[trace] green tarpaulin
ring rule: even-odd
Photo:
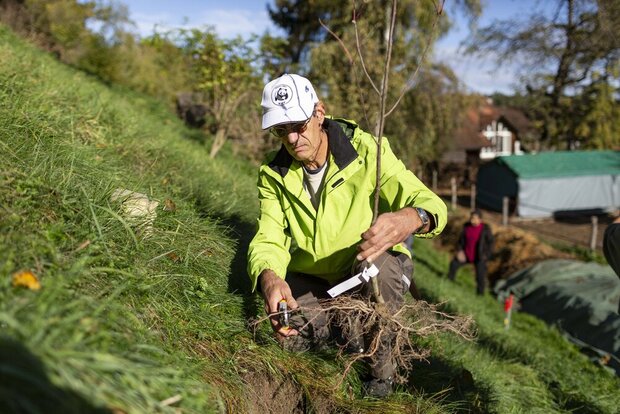
[[[620,300],[620,279],[609,266],[572,260],[546,260],[512,274],[508,279],[499,281],[494,290],[501,299],[510,293],[514,294],[520,305],[520,311],[528,312],[551,324],[555,324],[561,330],[568,334],[567,336],[581,347],[586,346],[600,355],[608,353],[610,366],[620,375],[620,317],[618,313]]]
[[[555,178],[571,176],[612,175],[620,175],[620,151],[553,151],[534,154],[517,155],[498,157],[497,162],[506,165],[518,176],[525,179],[544,178]]]

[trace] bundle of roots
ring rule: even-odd
[[[442,304],[433,304],[420,300],[406,303],[397,310],[391,309],[388,304],[380,304],[363,299],[347,296],[340,297],[320,301],[318,307],[307,308],[301,307],[297,311],[309,315],[315,315],[306,323],[311,325],[316,318],[327,319],[330,326],[337,327],[345,341],[340,344],[339,356],[345,360],[345,368],[342,376],[343,380],[356,362],[361,360],[372,361],[377,358],[379,353],[388,351],[390,355],[381,355],[382,360],[389,358],[398,369],[394,380],[403,384],[415,361],[424,360],[430,355],[430,350],[416,345],[417,339],[448,332],[469,341],[474,337],[474,320],[468,316],[452,315],[441,311]],[[269,317],[266,317],[254,322],[255,326]],[[295,327],[302,332],[307,326]]]

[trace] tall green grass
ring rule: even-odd
[[[247,328],[247,320],[260,314],[261,302],[247,291],[243,246],[251,236],[257,211],[255,168],[225,152],[221,160],[209,160],[205,145],[157,102],[123,89],[107,87],[96,80],[59,64],[51,58],[27,46],[4,28],[0,28],[0,172],[0,377],[0,412],[95,412],[118,408],[128,412],[250,412],[252,407],[292,401],[302,411],[376,412],[377,402],[350,398],[360,395],[359,381],[354,374],[341,384],[338,374],[344,364],[334,362],[334,352],[323,355],[291,355],[280,350],[264,324],[256,333]],[[142,234],[109,197],[117,188],[140,192],[162,202],[168,198],[177,205],[173,212],[160,208],[149,235]],[[425,412],[441,412],[441,406],[416,394],[380,404],[386,412],[412,411],[408,407],[422,406]],[[41,280],[40,292],[11,287],[11,274],[30,268]]]
[[[445,334],[420,344],[433,348],[430,363],[419,363],[406,383],[386,402],[360,398],[360,379],[355,371],[342,382],[339,375],[345,365],[330,351],[318,354],[290,354],[279,349],[265,323],[255,332],[248,328],[248,319],[262,314],[262,302],[248,291],[244,249],[252,233],[257,210],[254,167],[225,148],[221,158],[210,160],[201,135],[187,129],[156,101],[101,82],[68,68],[24,43],[0,26],[0,248],[0,412],[65,413],[109,412],[113,407],[131,413],[180,412],[262,412],[279,407],[281,412],[385,413],[516,412],[613,412],[618,405],[618,381],[590,363],[552,329],[525,315],[515,315],[513,331],[502,331],[500,306],[490,298],[476,299],[465,275],[455,285],[440,277],[448,256],[433,249],[431,244],[416,241],[417,278],[427,298],[447,301],[447,311],[474,314],[480,331],[478,340],[466,343]],[[143,234],[109,197],[117,187],[140,192],[161,202],[151,233]],[[43,288],[37,292],[11,286],[11,274],[29,268],[39,277]],[[166,199],[172,200],[177,208],[163,210]]]

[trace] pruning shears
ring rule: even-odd
[[[290,327],[290,312],[288,308],[286,300],[283,299],[278,303],[279,321],[283,328],[289,329]]]

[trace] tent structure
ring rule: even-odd
[[[620,314],[618,314],[620,299],[620,279],[609,266],[572,260],[560,260],[556,259],[543,261],[514,273],[505,280],[500,280],[494,289],[499,298],[505,298],[510,293],[514,294],[518,302],[520,310],[534,315],[548,323],[557,326],[567,338],[589,353],[599,362],[604,362],[620,376]]]
[[[509,197],[512,206],[516,207],[517,214],[522,217],[549,217],[570,211],[610,211],[620,207],[620,151],[558,151],[498,157],[480,167],[477,178],[477,204],[501,212],[504,197]]]

